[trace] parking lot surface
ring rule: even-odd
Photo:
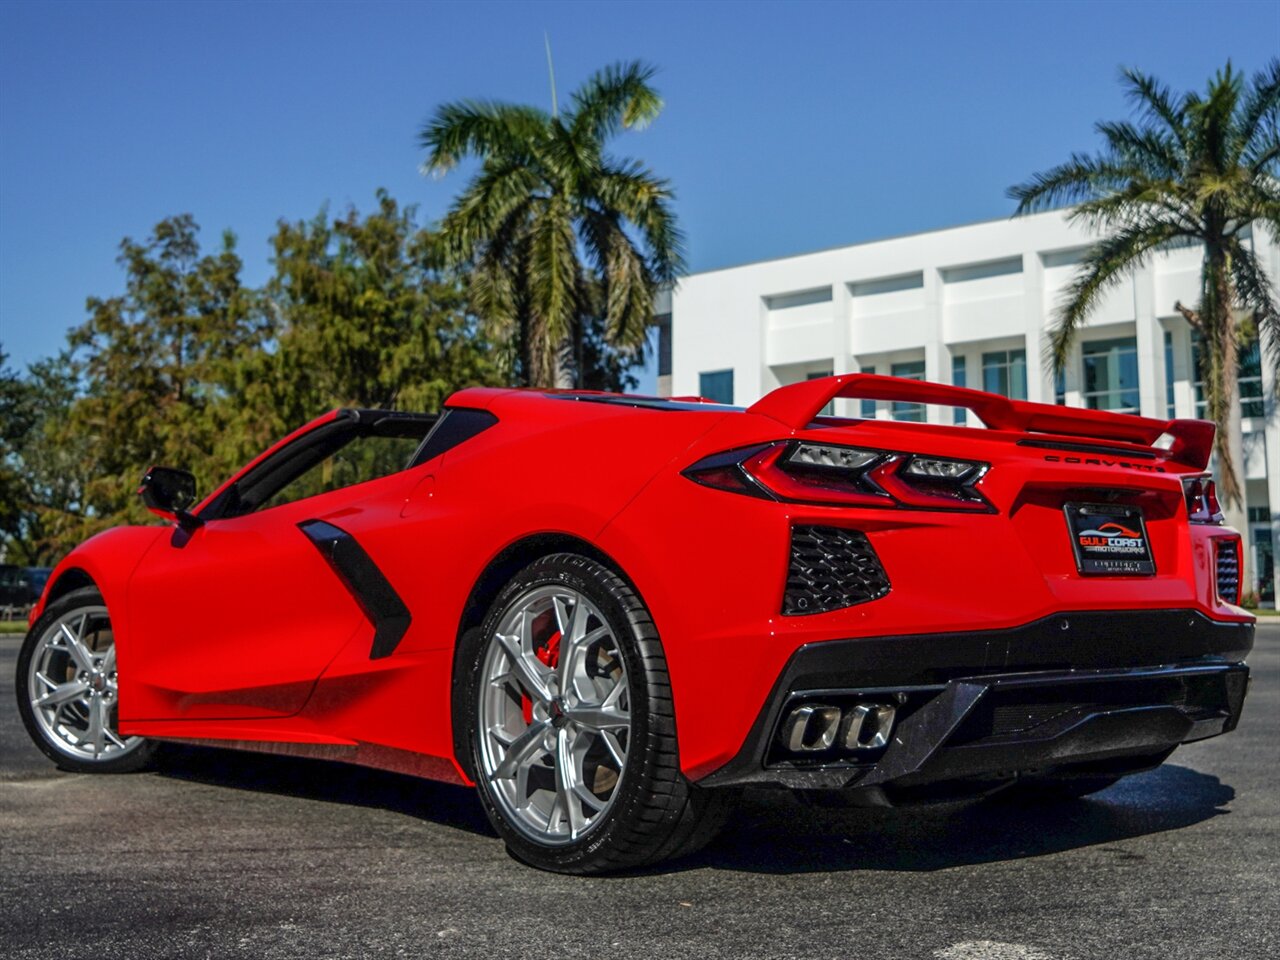
[[[1133,777],[1088,800],[1034,808],[999,802],[893,811],[813,808],[781,793],[750,793],[720,839],[700,855],[638,875],[591,879],[550,876],[508,858],[469,790],[338,765],[193,748],[173,749],[151,773],[89,777],[59,772],[27,741],[13,702],[13,671],[19,638],[0,637],[0,956],[17,958],[284,957],[705,958],[736,957],[925,958],[929,960],[1061,960],[1068,958],[1234,958],[1280,956],[1280,620],[1259,624],[1252,688],[1239,729],[1229,736],[1181,748],[1158,770]]]

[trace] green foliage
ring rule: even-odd
[[[20,374],[8,369],[0,351],[0,544],[10,559],[33,565],[50,563],[98,529],[149,520],[134,491],[146,466],[159,463],[190,468],[206,493],[279,436],[326,411],[343,405],[436,411],[451,392],[467,385],[500,383],[499,352],[478,335],[462,278],[427,266],[434,237],[415,225],[413,208],[403,210],[383,191],[376,211],[362,218],[354,209],[336,220],[323,211],[309,222],[280,223],[273,239],[275,274],[260,291],[244,286],[234,240],[228,233],[212,253],[201,252],[197,225],[186,215],[164,219],[144,242],[123,240],[119,261],[126,279],[123,295],[87,300],[88,319],[69,334],[67,351]]]
[[[468,156],[481,158],[481,166],[442,221],[437,252],[443,263],[469,269],[472,301],[495,341],[508,343],[507,361],[516,380],[531,385],[556,386],[558,358],[566,348],[572,357],[587,356],[576,342],[593,327],[603,332],[604,366],[627,364],[642,354],[657,287],[673,281],[683,268],[682,239],[670,207],[671,186],[634,160],[619,160],[605,152],[609,140],[625,129],[642,129],[658,115],[663,103],[650,83],[654,70],[637,62],[602,69],[572,94],[570,109],[549,114],[536,107],[468,100],[439,107],[419,138],[428,153],[423,172],[443,175]],[[583,386],[589,368],[572,365],[576,385]]]
[[[1070,216],[1104,235],[1089,251],[1063,299],[1045,358],[1058,371],[1065,365],[1074,338],[1104,294],[1159,249],[1190,242],[1204,247],[1200,300],[1194,309],[1172,304],[1203,337],[1201,360],[1208,412],[1216,424],[1221,493],[1232,502],[1242,502],[1242,488],[1230,446],[1230,420],[1237,410],[1238,357],[1243,337],[1262,334],[1273,362],[1280,371],[1280,317],[1271,283],[1249,242],[1250,230],[1263,228],[1280,237],[1280,60],[1248,80],[1229,64],[1210,81],[1204,94],[1188,92],[1176,97],[1154,78],[1130,69],[1122,79],[1137,110],[1136,121],[1101,122],[1095,126],[1105,145],[1096,155],[1080,154],[1010,190],[1019,214],[1075,203]]]

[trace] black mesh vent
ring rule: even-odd
[[[863,532],[828,526],[794,526],[792,530],[790,561],[782,612],[787,615],[815,614],[855,605],[884,597],[890,590],[889,580],[869,540]]]
[[[1216,546],[1216,571],[1218,596],[1229,603],[1236,603],[1239,596],[1239,560],[1236,540],[1218,540]]]

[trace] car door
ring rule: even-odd
[[[121,697],[122,720],[259,718],[290,715],[301,709],[323,669],[359,629],[369,629],[362,607],[331,561],[332,537],[346,518],[385,510],[388,522],[395,520],[416,473],[404,470],[432,421],[375,411],[344,411],[339,417],[321,420],[256,462],[196,511],[201,525],[159,539],[135,571],[128,588],[128,636],[120,651],[121,675],[130,679]]]

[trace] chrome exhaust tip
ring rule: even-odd
[[[816,752],[828,749],[835,743],[841,722],[841,710],[837,707],[818,704],[805,704],[793,709],[788,715],[783,727],[783,742],[787,749],[793,753]]]
[[[839,735],[840,742],[845,749],[856,751],[877,750],[887,745],[892,731],[896,713],[896,706],[889,704],[858,704],[845,712]]]

